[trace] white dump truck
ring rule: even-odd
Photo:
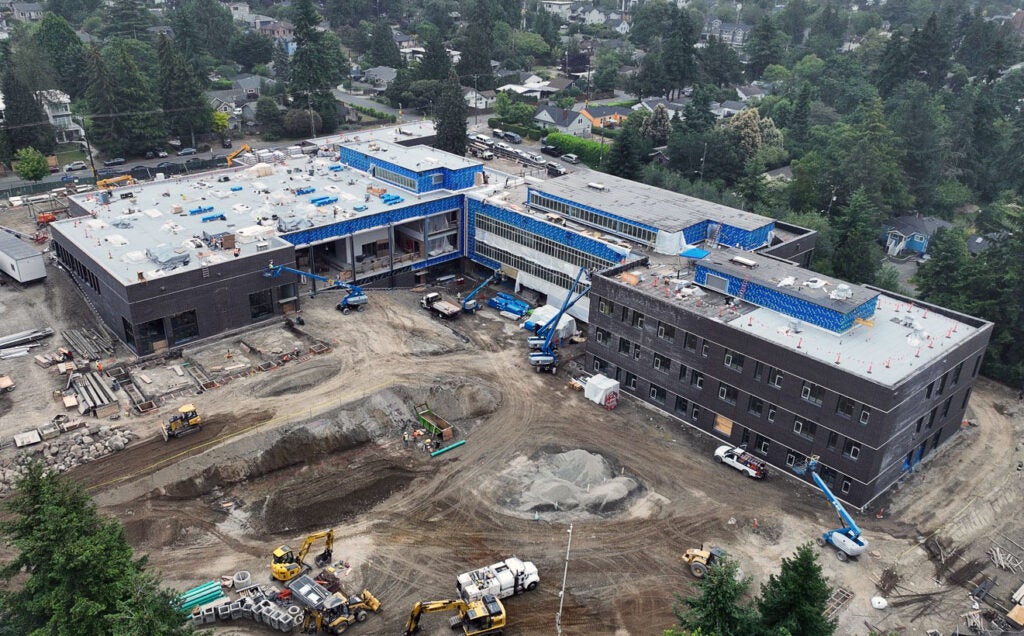
[[[492,595],[500,599],[535,589],[539,583],[538,570],[532,562],[513,557],[494,564],[461,574],[457,578],[457,591],[465,601],[470,602],[481,599],[485,595]]]

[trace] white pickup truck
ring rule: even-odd
[[[768,468],[766,462],[748,453],[743,448],[724,445],[718,447],[714,454],[715,460],[719,463],[727,464],[744,473],[751,478],[756,479],[762,479],[768,476]]]

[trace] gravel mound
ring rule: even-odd
[[[504,502],[519,513],[538,513],[578,511],[594,514],[605,514],[620,510],[631,496],[639,490],[640,486],[632,477],[616,476],[612,467],[603,456],[580,449],[575,449],[557,454],[544,454],[524,463],[519,462],[504,474],[508,482]]]

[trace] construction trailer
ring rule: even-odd
[[[26,283],[41,279],[46,277],[45,264],[43,254],[23,241],[5,232],[0,232],[0,269],[19,283]]]

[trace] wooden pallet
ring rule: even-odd
[[[833,619],[845,608],[854,597],[854,593],[841,587],[837,587],[833,591],[827,602],[826,608],[824,614],[826,619]]]

